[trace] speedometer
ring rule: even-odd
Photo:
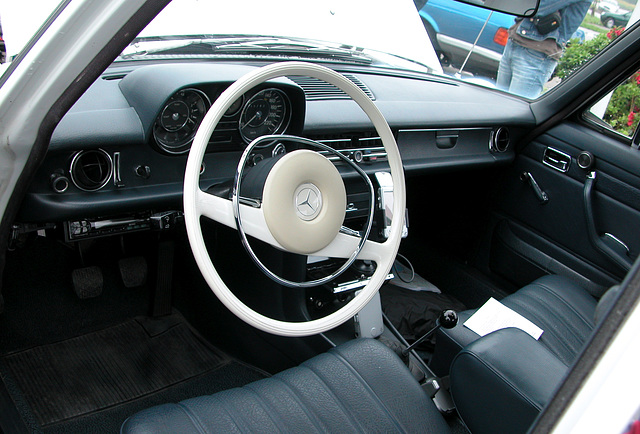
[[[261,91],[252,96],[247,102],[242,111],[239,122],[239,130],[243,139],[248,143],[259,137],[266,135],[278,134],[284,132],[288,125],[290,117],[289,107],[290,105],[287,95],[279,89],[269,88]]]
[[[176,154],[188,151],[189,147],[197,129],[205,115],[210,105],[209,99],[202,91],[195,89],[183,89],[174,94],[167,102],[156,120],[153,130],[153,134],[158,146],[168,153]]]

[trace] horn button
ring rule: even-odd
[[[309,254],[324,248],[336,237],[343,223],[346,211],[346,193],[343,181],[336,167],[322,155],[309,150],[298,150],[285,155],[274,165],[266,179],[263,195],[263,211],[268,228],[276,240],[288,251],[300,254]]]

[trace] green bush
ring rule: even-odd
[[[615,131],[628,136],[632,136],[640,119],[640,73],[636,73],[615,89],[606,110],[603,120],[613,127]]]
[[[612,41],[608,35],[613,32],[600,34],[591,40],[581,43],[576,39],[572,40],[566,49],[565,53],[560,60],[555,73],[559,78],[564,79],[570,75],[587,61],[593,57]]]

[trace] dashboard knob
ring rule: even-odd
[[[579,167],[585,170],[587,170],[591,168],[594,162],[594,158],[592,154],[588,151],[584,151],[579,154],[577,158],[577,162]]]
[[[250,157],[251,162],[253,166],[257,165],[258,163],[264,159],[264,156],[261,154],[255,154]]]
[[[69,186],[69,179],[64,174],[60,173],[53,173],[50,178],[50,184],[52,188],[55,192],[60,194],[65,192]]]
[[[140,165],[135,168],[135,174],[140,177],[144,179],[148,179],[149,178],[151,174],[151,170],[149,166],[144,166]]]
[[[353,161],[355,161],[357,163],[361,163],[363,160],[363,152],[359,150],[355,150],[352,155]]]
[[[457,313],[453,310],[445,310],[439,315],[438,322],[441,327],[445,329],[450,329],[456,326],[458,322],[458,317]]]

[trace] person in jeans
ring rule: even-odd
[[[533,99],[541,94],[545,83],[550,79],[568,41],[581,24],[591,4],[591,0],[541,0],[537,14],[533,17],[519,20],[509,29],[509,39],[506,46],[499,66],[496,84],[498,88],[524,97]]]

